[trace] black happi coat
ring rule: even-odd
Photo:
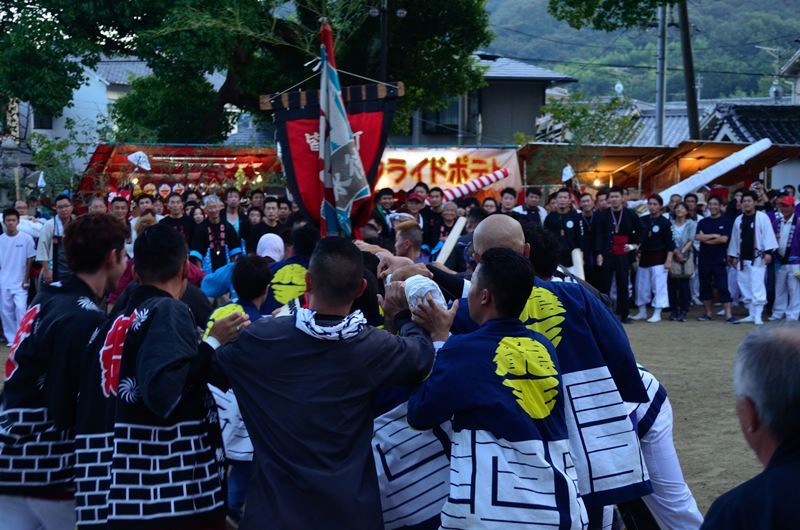
[[[142,318],[136,309],[150,298],[163,295],[162,291],[151,287],[134,285],[124,307],[112,316],[99,330],[86,350],[81,363],[81,375],[76,432],[76,462],[75,466],[76,482],[76,509],[78,528],[105,528],[108,511],[108,493],[111,482],[111,468],[113,457],[113,436],[117,397],[119,393],[119,372],[126,335],[137,318]],[[123,386],[122,391],[127,398],[130,387]]]
[[[27,311],[16,334],[5,368],[5,382],[0,409],[0,494],[35,496],[49,498],[70,498],[74,489],[74,466],[75,456],[74,433],[80,359],[94,331],[105,320],[105,314],[98,306],[98,299],[89,286],[75,275],[62,283],[44,285]]]
[[[206,386],[213,349],[204,342],[198,348],[194,321],[186,305],[152,286],[140,286],[132,297],[132,303],[126,311],[130,315],[119,365],[113,431],[113,450],[107,511],[108,529],[191,528],[224,520],[222,449],[215,404]]]
[[[612,242],[614,234],[624,235],[628,237],[628,243],[633,244],[639,244],[642,230],[640,220],[636,214],[630,209],[624,208],[618,213],[612,213],[611,207],[599,212],[595,212],[596,224],[594,232],[595,242],[594,249],[595,255],[602,254],[606,257],[612,253]],[[619,224],[615,232],[615,215],[618,220]]]
[[[176,230],[183,238],[187,245],[191,245],[195,227],[195,224],[192,218],[188,215],[184,215],[180,218],[174,218],[168,215],[162,218],[159,222],[160,224],[164,224]]]
[[[641,253],[640,266],[647,267],[661,265],[665,262],[667,254],[675,250],[675,244],[672,235],[672,227],[670,221],[663,216],[659,216],[654,219],[649,215],[644,217],[640,218],[641,228],[641,243],[640,247]]]
[[[195,226],[190,247],[190,257],[197,259],[205,270],[207,256],[209,260],[211,270],[215,271],[229,262],[230,258],[241,253],[241,239],[232,225],[223,218],[220,222],[216,224],[207,219]]]
[[[544,222],[544,228],[552,233],[558,238],[559,244],[559,262],[562,266],[571,267],[573,263],[571,252],[576,248],[581,248],[583,239],[585,234],[585,229],[582,215],[571,209],[566,213],[561,213],[557,211],[551,212],[546,218]]]
[[[243,330],[238,339],[219,349],[215,357],[230,379],[255,450],[254,471],[248,488],[246,513],[240,529],[372,530],[383,528],[380,499],[374,461],[370,447],[373,433],[372,408],[376,388],[418,384],[430,370],[435,353],[427,332],[409,321],[398,323],[401,333],[397,336],[367,325],[355,336],[340,340],[322,340],[298,330],[294,316],[260,319]],[[342,318],[317,315],[315,321],[322,326],[341,322]]]

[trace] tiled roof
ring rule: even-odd
[[[718,105],[713,112],[702,124],[702,133],[704,137],[714,139],[725,126],[732,136],[731,140],[742,142],[753,142],[764,138],[768,138],[778,145],[800,145],[800,106],[772,105]]]
[[[758,97],[753,96],[749,97],[715,98],[698,100],[698,106],[701,119],[703,115],[712,112],[717,105],[745,105],[749,106],[760,105],[791,105],[791,97],[784,97],[777,101],[773,97],[762,96]],[[670,101],[665,104],[666,109],[686,109],[686,101]]]
[[[224,142],[225,145],[236,146],[274,146],[275,142],[274,138],[275,132],[274,124],[257,120],[249,113],[243,112],[238,116],[237,123],[237,131],[229,135]]]
[[[788,61],[784,65],[779,72],[783,75],[795,75],[800,73],[800,49],[798,49]]]
[[[273,134],[264,130],[249,129],[245,130],[241,130],[234,134],[229,135],[224,142],[224,145],[233,146],[260,146],[273,146],[275,142]]]
[[[688,117],[685,109],[667,109],[665,113],[663,132],[663,140],[662,145],[672,146],[676,146],[689,137]],[[653,146],[658,145],[656,142],[656,114],[654,110],[642,110],[636,122],[635,136],[628,142],[632,145],[639,146]]]
[[[145,62],[134,57],[126,57],[107,57],[101,60],[97,65],[96,70],[99,76],[111,84],[128,85],[131,77],[144,77],[150,75],[152,72]]]
[[[104,56],[97,65],[96,70],[99,76],[111,84],[124,85],[128,86],[131,78],[145,77],[152,74],[152,70],[147,66],[146,62],[135,57],[125,56],[112,57]],[[215,90],[218,90],[224,82],[226,77],[225,73],[219,72],[215,72],[204,76],[211,83]]]
[[[487,53],[480,52],[476,54],[480,60],[481,65],[489,68],[484,75],[485,79],[526,80],[533,80],[548,81],[556,83],[569,83],[578,81],[575,78],[525,62],[518,60]]]
[[[741,98],[713,99],[702,99],[698,101],[698,108],[701,125],[701,136],[705,139],[712,139],[721,127],[715,128],[717,121],[710,125],[714,113],[719,109],[737,108],[749,115],[759,114],[763,109],[790,109],[795,108],[790,105],[790,98],[783,98],[779,103],[768,97],[745,97]],[[689,138],[688,115],[685,101],[672,101],[666,103],[663,136],[663,145],[676,146]],[[629,143],[638,146],[649,146],[656,145],[655,139],[656,117],[655,106],[649,102],[633,101],[639,111],[636,128]],[[736,141],[748,142],[753,141],[743,136]],[[754,139],[761,139],[763,135]],[[769,112],[780,112],[774,110]]]

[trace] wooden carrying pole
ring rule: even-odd
[[[270,95],[260,95],[260,110],[277,110],[295,108],[304,108],[308,106],[315,106],[319,104],[319,90],[307,90],[281,93]],[[342,96],[345,103],[377,100],[404,96],[404,82],[397,82],[396,85],[379,84],[361,85],[355,85],[342,88]]]
[[[444,264],[454,249],[458,239],[461,235],[466,223],[466,217],[459,217],[447,238],[435,261],[437,263]]]

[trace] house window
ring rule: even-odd
[[[33,129],[51,130],[53,127],[53,116],[44,113],[36,112],[34,109]]]
[[[452,99],[446,108],[436,111],[427,111],[423,112],[423,133],[428,134],[457,135],[459,124],[459,97]],[[474,136],[476,133],[477,121],[477,117],[480,111],[480,102],[478,92],[471,92],[466,96],[467,104],[467,114],[464,132],[462,131],[465,136]]]
[[[446,134],[453,135],[458,133],[458,98],[454,98],[450,102],[448,106],[437,111],[423,111],[423,132],[427,134]]]

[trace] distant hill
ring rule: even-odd
[[[599,32],[588,29],[576,30],[550,16],[547,11],[547,0],[488,0],[487,7],[491,15],[491,28],[496,36],[489,51],[529,60],[534,63],[576,77],[581,82],[571,87],[588,95],[613,95],[616,81],[622,81],[627,96],[648,101],[655,100],[656,29],[622,31],[614,33]],[[690,22],[697,28],[693,32],[694,57],[703,98],[756,95],[767,96],[776,62],[767,52],[757,49],[756,45],[782,48],[781,65],[800,47],[800,11],[796,0],[775,0],[756,2],[745,0],[689,0]],[[682,68],[679,29],[671,26],[668,31],[668,68]],[[684,100],[682,72],[669,72],[667,83],[668,100]],[[600,64],[644,66],[648,68],[601,67]],[[672,18],[677,22],[678,17],[676,9]]]

